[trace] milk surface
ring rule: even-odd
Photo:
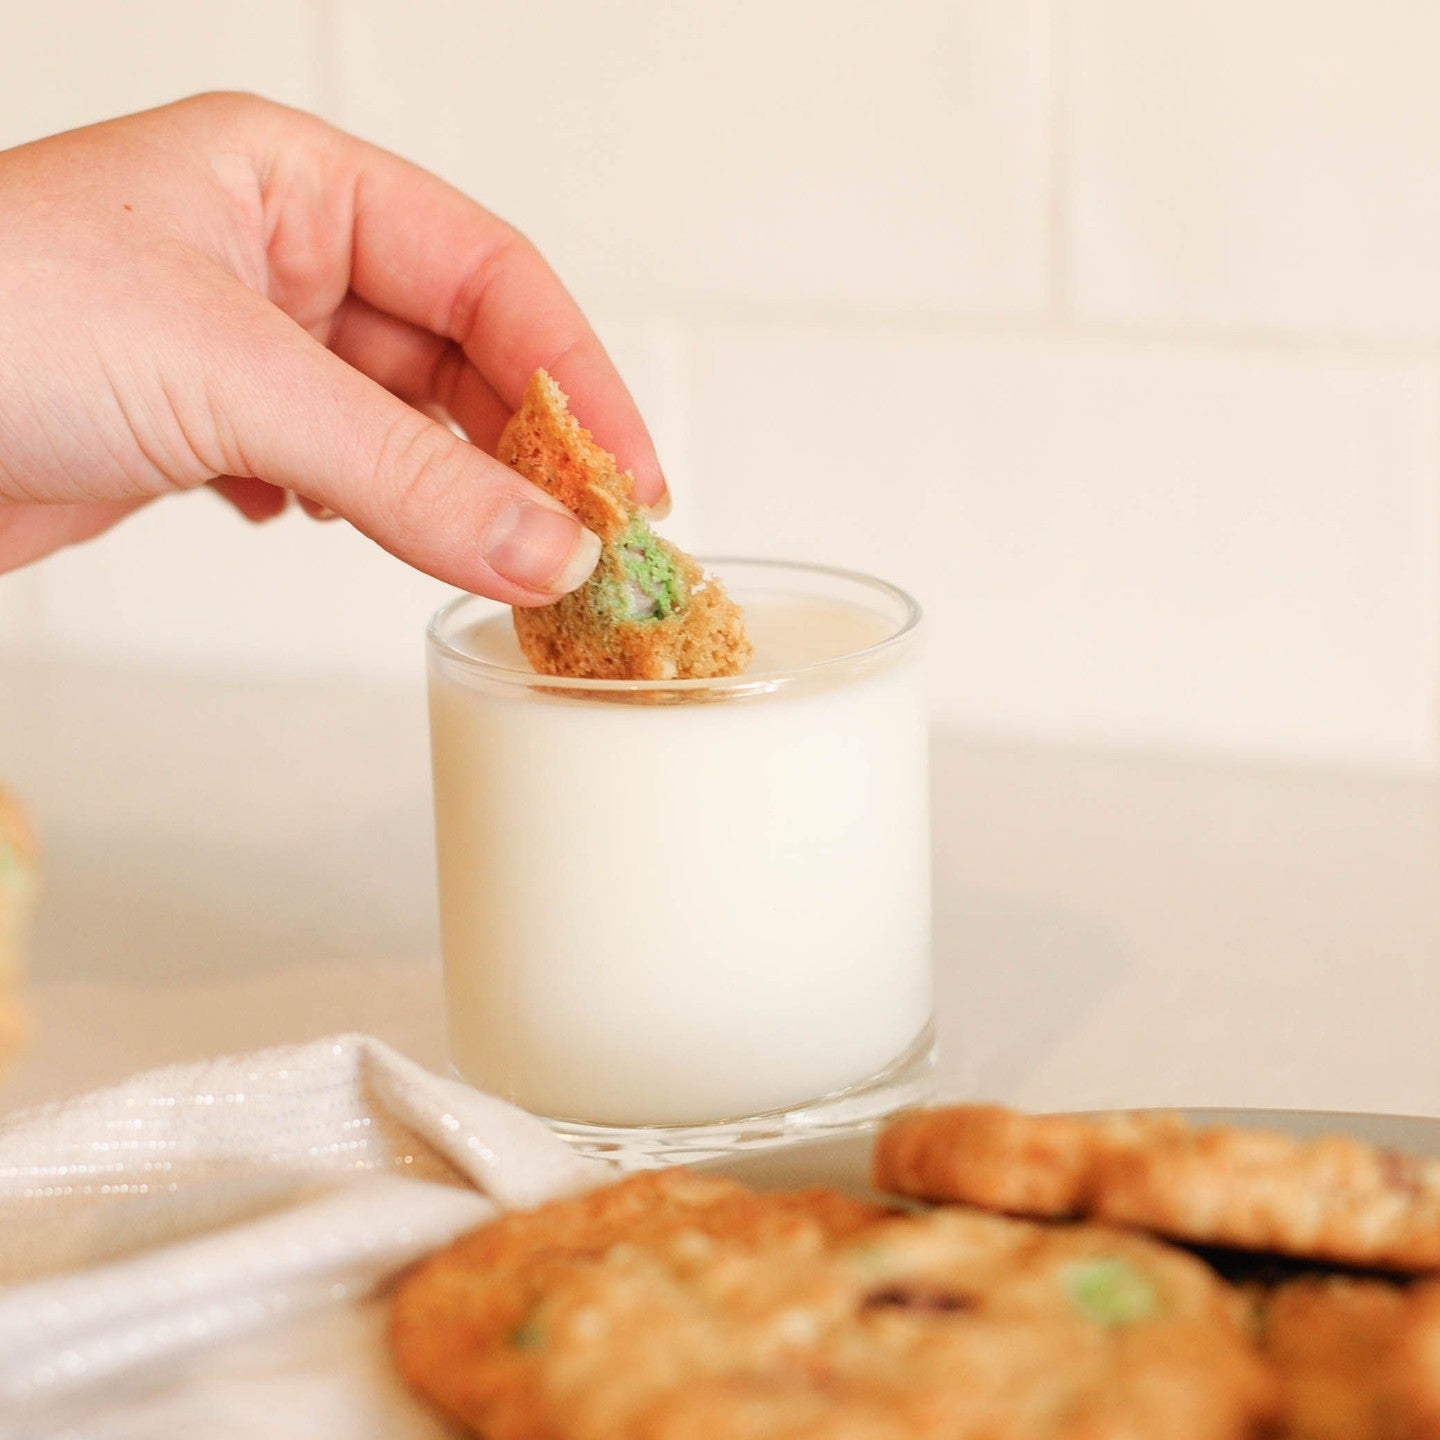
[[[800,1104],[863,1081],[902,1054],[931,1016],[926,730],[917,658],[910,648],[847,673],[825,666],[774,694],[696,703],[623,704],[490,684],[432,654],[431,711],[443,941],[452,1060],[471,1083],[549,1117],[605,1125],[704,1123]],[[808,666],[873,645],[895,629],[893,619],[849,603],[764,593],[740,595],[756,654],[747,678]],[[493,665],[528,671],[505,612],[450,639],[455,648]]]

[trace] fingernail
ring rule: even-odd
[[[501,515],[493,525],[486,540],[485,557],[492,568],[505,579],[532,590],[564,594],[580,586],[594,570],[601,551],[601,540],[567,513],[529,502],[520,502]]]
[[[655,520],[664,520],[672,511],[672,501],[670,492],[668,488],[662,491],[661,495],[654,505],[647,507],[649,517]]]

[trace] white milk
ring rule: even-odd
[[[889,1065],[923,1032],[931,1013],[926,727],[913,636],[867,662],[823,666],[772,694],[695,703],[642,704],[538,692],[504,613],[445,637],[455,651],[526,674],[529,685],[498,684],[431,649],[431,715],[442,922],[452,1062],[468,1081],[549,1117],[606,1125],[701,1123],[793,1106],[854,1085]],[[757,655],[747,678],[852,654],[894,633],[896,620],[845,602],[739,592]]]

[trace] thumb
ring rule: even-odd
[[[546,603],[584,583],[598,560],[601,542],[564,507],[504,465],[402,401],[330,352],[281,312],[263,301],[252,317],[251,342],[227,351],[219,394],[224,410],[223,423],[240,472],[286,488],[342,515],[392,554],[450,585],[521,607]]]

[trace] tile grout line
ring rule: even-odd
[[[1063,324],[1073,313],[1073,289],[1070,265],[1071,221],[1068,187],[1070,154],[1068,146],[1069,76],[1070,47],[1064,12],[1065,0],[1050,0],[1047,15],[1049,23],[1049,117],[1048,133],[1049,147],[1047,181],[1050,188],[1047,207],[1047,301],[1051,318]]]
[[[37,570],[33,578],[29,654],[34,658],[54,652],[58,633],[54,620],[50,598],[52,582],[47,574]]]
[[[321,115],[333,124],[342,124],[341,107],[342,88],[340,84],[338,53],[338,28],[334,0],[311,0],[311,17],[314,48],[314,79],[317,99]]]
[[[50,629],[46,599],[46,577],[39,561],[32,561],[0,576],[6,587],[11,608],[2,627],[4,640],[3,653],[7,658],[34,659],[50,650]]]
[[[662,355],[666,355],[668,372],[665,378],[666,397],[669,410],[669,438],[677,453],[672,458],[678,461],[678,473],[687,477],[694,472],[692,442],[693,408],[689,391],[690,358],[688,326],[680,318],[665,323],[658,332],[658,341]],[[662,467],[666,459],[662,456]]]
[[[703,343],[697,322],[687,315],[676,315],[671,323],[675,369],[671,389],[671,403],[679,436],[681,473],[691,495],[691,523],[696,548],[703,552],[706,548],[704,525],[706,505],[706,487],[705,466],[695,442],[695,422],[699,407],[698,363]]]
[[[1429,582],[1428,600],[1431,624],[1430,653],[1421,660],[1428,675],[1429,741],[1433,765],[1440,770],[1440,378],[1433,378],[1430,389],[1432,406],[1431,449],[1428,468],[1430,476],[1429,497],[1430,506],[1427,557],[1431,563],[1423,568]]]
[[[1299,358],[1367,359],[1387,363],[1410,362],[1440,364],[1440,341],[1408,340],[1346,334],[1304,334],[1271,330],[1241,330],[1160,323],[1059,320],[1044,314],[983,314],[924,310],[882,311],[739,300],[716,296],[654,298],[614,294],[594,298],[592,309],[638,322],[669,321],[700,327],[749,327],[755,329],[807,328],[903,338],[993,338],[1164,346]]]

